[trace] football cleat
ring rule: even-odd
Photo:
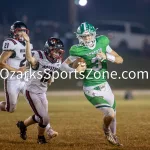
[[[123,144],[121,144],[117,136],[115,135],[114,134],[114,139],[115,139],[117,144],[115,145],[119,146],[123,146]]]
[[[27,127],[25,126],[23,121],[18,121],[16,125],[17,125],[17,126],[20,130],[20,137],[24,140],[28,139],[27,138],[26,131],[27,131]]]
[[[118,144],[116,140],[114,135],[113,134],[110,129],[106,129],[103,125],[103,129],[105,136],[109,143],[114,144],[112,145],[117,145]]]
[[[50,127],[47,131],[48,140],[49,139],[51,139],[57,136],[58,136],[58,132],[55,131],[51,128]]]
[[[46,144],[47,142],[44,136],[38,136],[37,143],[40,144]]]

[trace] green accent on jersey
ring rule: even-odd
[[[77,56],[82,58],[86,61],[87,67],[86,71],[82,74],[86,77],[83,80],[83,85],[86,86],[92,86],[100,84],[106,82],[106,75],[107,75],[105,71],[107,70],[107,60],[105,60],[102,62],[96,59],[96,54],[101,51],[106,54],[106,48],[109,44],[109,39],[105,36],[100,36],[96,38],[96,47],[92,50],[87,47],[79,45],[75,45],[71,47],[70,51],[70,55],[73,56]]]

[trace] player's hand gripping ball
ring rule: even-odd
[[[86,68],[86,63],[84,59],[82,58],[78,58],[73,62],[72,67],[72,68],[76,69],[77,72],[82,72],[80,71],[84,72]]]
[[[82,64],[82,62],[84,66],[84,62],[86,64],[85,60],[82,58],[78,58],[73,62],[72,67],[72,68],[76,69],[79,65],[80,64]]]

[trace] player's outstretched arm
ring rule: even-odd
[[[32,67],[36,66],[37,62],[35,58],[33,57],[32,57],[30,45],[30,39],[28,35],[24,32],[23,31],[22,36],[26,42],[26,58],[28,62],[32,65]]]
[[[112,58],[113,57],[114,57],[114,63],[118,64],[122,64],[123,63],[123,59],[118,53],[113,50],[108,54],[106,54],[106,56],[108,60]],[[109,56],[110,55],[111,55],[113,56]]]
[[[69,66],[72,62],[69,58],[69,57],[61,64],[60,69],[61,71],[72,72],[76,71],[74,70],[76,69],[72,68]]]
[[[85,64],[81,62],[76,69],[73,68],[68,65],[72,64],[78,57],[73,56],[69,56],[61,65],[60,69],[61,71],[72,72],[76,72],[81,73],[79,72],[84,72],[86,68],[86,65]]]

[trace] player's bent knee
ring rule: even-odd
[[[40,118],[36,115],[32,116],[34,117],[33,120],[38,123],[40,122]]]
[[[115,116],[113,115],[115,114],[111,114],[107,116],[111,117],[113,120]]]
[[[113,109],[112,108],[108,110],[108,116],[112,117],[113,119],[115,117],[115,113]]]
[[[99,109],[103,112],[104,116],[105,117],[109,117],[107,116],[114,118],[115,117],[115,113],[113,108],[105,107]]]

